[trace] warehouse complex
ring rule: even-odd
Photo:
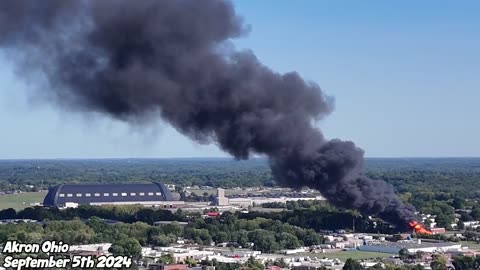
[[[326,199],[318,194],[305,194],[297,192],[271,193],[267,193],[259,195],[249,194],[251,195],[231,195],[228,197],[226,197],[224,189],[218,187],[217,192],[217,206],[229,206],[246,207],[250,206],[261,205],[265,203],[285,203],[289,201],[305,201],[322,200]]]
[[[358,247],[359,250],[364,251],[385,253],[398,254],[401,249],[406,249],[409,253],[424,252],[428,252],[432,253],[435,252],[439,252],[460,251],[462,246],[460,243],[440,242],[427,242],[423,243],[418,240],[417,242],[413,241],[397,242],[385,242],[381,243],[373,244],[362,245]]]
[[[103,205],[108,204],[118,205],[139,204],[149,206],[155,206],[165,208],[174,208],[183,205],[183,201],[178,201],[174,199],[170,191],[166,188],[164,184],[155,182],[145,184],[141,183],[123,184],[67,184],[55,186],[54,188],[50,189],[44,200],[43,205],[53,207],[62,207],[80,205]]]

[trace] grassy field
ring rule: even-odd
[[[393,254],[382,253],[374,252],[361,251],[355,250],[351,250],[353,251],[341,251],[330,253],[305,253],[301,255],[303,255],[311,257],[324,258],[329,258],[334,259],[336,258],[342,261],[346,261],[349,257],[350,258],[357,260],[375,258],[384,258],[394,256]]]
[[[479,251],[480,249],[480,245],[476,243],[473,241],[461,241],[461,244],[465,246],[466,246],[470,247],[468,248],[472,250]]]
[[[44,198],[46,194],[45,192],[28,192],[24,193],[7,195],[0,196],[0,210],[2,209],[13,208],[17,210],[20,210],[30,206],[31,203],[38,203],[36,202],[42,203]]]

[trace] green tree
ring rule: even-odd
[[[457,229],[459,230],[463,230],[465,229],[465,225],[464,222],[460,220],[460,221],[457,222]]]
[[[95,216],[93,216],[88,220],[86,224],[90,227],[94,229],[96,231],[105,231],[109,225],[103,220]]]
[[[16,210],[12,208],[8,208],[0,211],[0,219],[15,219],[17,214]]]
[[[452,206],[456,209],[464,209],[466,204],[466,202],[465,198],[460,197],[456,197],[456,199],[455,197],[452,203]]]
[[[109,252],[110,252],[116,256],[123,256],[125,253],[125,251],[123,247],[118,245],[112,245],[109,250]]]
[[[227,232],[220,231],[216,236],[216,242],[219,243],[226,242],[230,240],[230,238]]]
[[[453,262],[452,262],[455,268],[455,270],[465,270],[476,269],[480,269],[480,264],[478,264],[478,260],[474,259],[476,258],[465,256],[458,256],[454,258]]]
[[[435,220],[437,224],[439,227],[443,227],[445,228],[449,226],[455,220],[452,217],[441,214],[440,214],[436,216]]]
[[[157,262],[163,264],[167,265],[170,264],[174,263],[175,261],[174,257],[170,254],[165,254],[163,255],[159,258]]]
[[[279,245],[276,241],[275,236],[273,232],[261,229],[257,229],[253,231],[248,233],[248,235],[249,241],[254,243],[254,248],[255,250],[259,250],[266,253],[273,253],[280,249]]]
[[[122,255],[129,256],[135,258],[139,258],[141,255],[141,246],[138,240],[134,238],[128,237],[129,238],[124,238],[117,241],[113,243],[111,248],[112,254],[114,250],[115,251],[118,252],[122,250],[123,250],[123,254],[115,254],[114,252],[114,255]],[[122,249],[118,248],[121,247]]]
[[[405,260],[408,259],[409,255],[409,253],[407,249],[406,248],[402,248],[399,252],[399,256],[401,260]]]
[[[359,262],[351,258],[350,258],[346,260],[345,264],[342,269],[345,270],[363,270],[364,268]]]
[[[174,223],[163,225],[162,228],[163,232],[167,235],[172,234],[178,236],[180,236],[181,235],[183,230],[181,226],[176,222],[172,222]]]
[[[475,220],[480,220],[480,207],[476,206],[477,207],[474,207],[470,213],[470,216]]]
[[[186,216],[182,209],[180,208],[179,207],[175,213],[176,220],[185,220]]]
[[[296,236],[286,232],[281,232],[283,233],[278,234],[277,238],[277,242],[279,243],[281,249],[293,249],[297,248],[301,246],[300,242]]]
[[[417,251],[415,254],[415,258],[417,259],[421,259],[425,253],[422,251]]]
[[[376,264],[368,269],[372,270],[382,270],[384,269],[382,265],[379,263]]]
[[[461,213],[460,216],[461,214],[460,219],[462,221],[473,221],[473,217],[467,213]]]
[[[446,270],[446,265],[447,261],[445,257],[441,256],[438,256],[431,262],[430,266],[432,269],[433,270]]]
[[[251,257],[247,260],[246,265],[249,268],[247,269],[258,270],[264,269],[264,267],[262,263],[254,258],[255,257]]]
[[[152,240],[155,245],[164,247],[168,246],[172,243],[174,242],[172,238],[167,236],[163,234],[158,235],[154,236]]]
[[[281,259],[279,260],[274,261],[273,265],[276,266],[280,267],[281,268],[287,268],[288,266],[288,265],[283,258],[279,258]]]
[[[185,264],[187,264],[191,267],[193,267],[197,265],[197,261],[195,259],[191,258],[187,258],[185,261]]]

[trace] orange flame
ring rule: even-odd
[[[420,223],[416,221],[413,220],[409,222],[409,225],[415,232],[417,234],[431,235],[432,233],[431,231],[427,229]]]

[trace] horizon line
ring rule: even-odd
[[[184,157],[62,157],[42,158],[44,157],[36,158],[0,158],[0,161],[20,161],[43,160],[160,160],[175,159],[179,160],[184,159],[226,159],[235,160],[235,157],[225,156],[218,156],[190,157],[186,156]],[[480,156],[368,156],[364,159],[476,159],[480,158]],[[237,160],[239,161],[243,161],[255,159],[266,159],[269,157],[259,156],[255,156],[249,158],[245,160]]]

